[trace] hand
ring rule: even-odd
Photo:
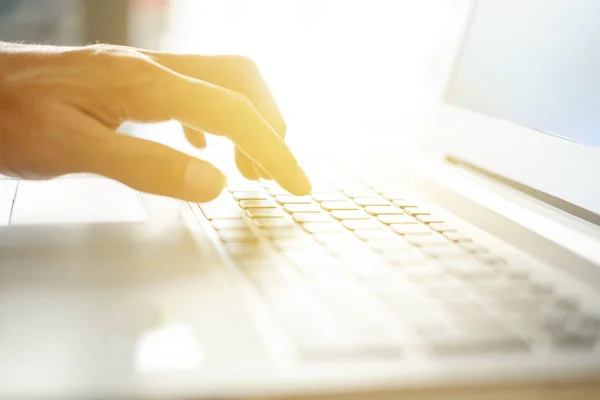
[[[137,190],[193,201],[208,201],[219,194],[225,183],[224,175],[213,165],[155,142],[118,134],[115,129],[124,121],[156,122],[174,119],[182,123],[187,139],[198,148],[206,145],[204,132],[228,137],[236,146],[236,164],[243,175],[250,179],[273,177],[282,187],[295,194],[307,194],[311,188],[309,181],[283,140],[286,126],[267,87],[254,64],[246,58],[235,56],[205,56],[168,54],[119,46],[97,45],[77,48],[0,44],[0,173],[32,179],[43,179],[76,172],[91,172],[115,179]]]

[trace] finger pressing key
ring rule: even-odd
[[[238,93],[202,81],[177,74],[165,68],[165,73],[170,77],[169,84],[160,87],[168,93],[160,93],[160,106],[165,107],[170,116],[195,129],[227,137],[246,155],[260,165],[284,188],[290,192],[299,195],[304,195],[310,192],[311,188],[310,182],[290,150],[283,140],[246,97]]]

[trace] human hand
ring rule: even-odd
[[[0,173],[31,179],[43,179],[76,172],[96,173],[119,181],[137,190],[192,201],[208,201],[219,194],[225,183],[224,175],[213,165],[155,142],[118,134],[116,130],[123,121],[156,122],[174,119],[180,122],[189,141],[197,147],[205,147],[205,133],[228,137],[236,146],[235,160],[240,172],[249,179],[273,177],[282,187],[295,194],[307,194],[311,188],[309,181],[283,140],[286,126],[268,89],[254,64],[246,58],[235,56],[204,56],[161,53],[120,46],[94,45],[79,48],[0,44]]]

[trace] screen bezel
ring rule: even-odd
[[[600,214],[600,150],[499,118],[456,105],[448,101],[448,94],[456,71],[460,65],[461,51],[466,44],[477,3],[473,2],[468,15],[462,37],[458,45],[452,71],[445,86],[444,101],[435,114],[427,141],[431,146],[432,142],[441,156],[463,160],[478,167],[578,206],[596,214]],[[577,163],[565,163],[564,160],[577,160]]]

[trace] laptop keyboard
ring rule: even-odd
[[[600,332],[599,316],[585,311],[576,298],[562,294],[555,283],[537,279],[529,269],[512,264],[499,254],[459,230],[431,207],[413,199],[402,191],[379,188],[355,181],[318,184],[309,196],[293,196],[270,181],[235,183],[217,199],[199,206],[204,216],[215,230],[235,265],[249,280],[302,356],[308,359],[401,357],[404,349],[416,349],[435,356],[470,355],[495,353],[526,354],[542,348],[560,351],[594,351],[599,342]]]

